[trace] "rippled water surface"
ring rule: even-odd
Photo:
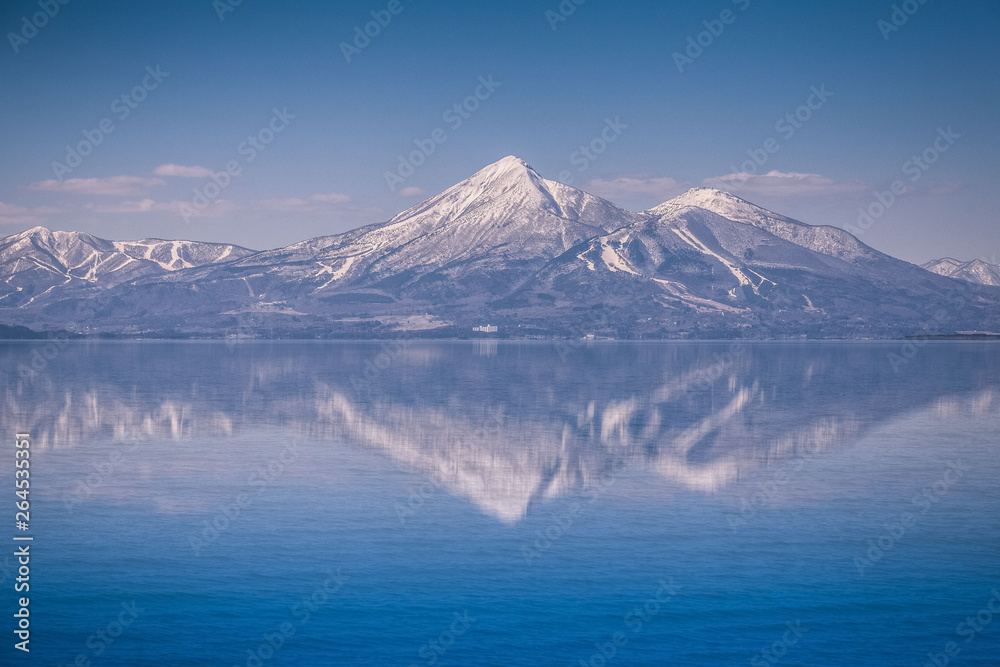
[[[13,651],[15,558],[0,555],[0,604],[5,618],[0,662],[46,665],[735,665],[854,665],[1000,665],[1000,543],[1000,347],[987,343],[671,343],[653,344],[100,342],[54,348],[35,343],[0,343],[7,452],[0,459],[13,536],[14,432],[28,430],[32,438],[31,654]]]

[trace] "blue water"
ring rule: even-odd
[[[0,343],[5,434],[27,429],[32,435],[31,653],[13,650],[13,556],[0,557],[2,664],[77,665],[921,665],[922,664],[1000,665],[1000,588],[1000,347],[987,343],[757,343],[570,344],[100,342],[47,348],[40,343]],[[0,480],[13,480],[13,446],[0,455]]]

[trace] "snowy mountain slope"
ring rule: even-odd
[[[942,323],[934,319],[936,313],[954,311],[958,301],[981,314],[998,312],[997,294],[987,298],[975,292],[962,294],[953,281],[941,278],[903,261],[891,259],[859,264],[799,246],[750,224],[730,220],[705,209],[693,207],[669,207],[659,216],[593,239],[546,266],[501,305],[513,309],[541,312],[550,320],[577,319],[579,334],[612,335],[676,335],[708,330],[739,332],[749,330],[762,337],[786,336],[794,332],[811,336],[885,336],[888,330],[937,333]],[[577,317],[580,303],[602,304],[601,314]],[[893,282],[886,275],[900,276]]]
[[[936,274],[980,284],[994,286],[1000,286],[1000,265],[992,264],[979,260],[963,262],[948,257],[940,259],[932,260],[920,266]]]
[[[551,259],[579,242],[639,220],[642,216],[624,210],[604,200],[567,186],[541,178],[526,162],[509,155],[439,194],[421,202],[384,223],[367,226],[338,236],[325,237],[320,244],[312,241],[263,254],[239,265],[263,265],[273,256],[283,263],[311,258],[318,265],[313,277],[325,277],[320,290],[364,277],[370,282],[408,270],[423,272],[441,269],[456,264],[490,257],[495,263]]]
[[[31,231],[0,241],[0,273],[11,290],[23,283],[31,288],[0,298],[0,317],[36,327],[109,332],[167,332],[171,334],[308,336],[468,335],[473,325],[495,323],[508,335],[579,336],[588,333],[611,336],[872,337],[1000,328],[1000,290],[946,278],[876,251],[841,229],[806,225],[717,190],[697,188],[644,213],[632,213],[580,190],[544,179],[522,160],[509,156],[385,222],[257,253],[233,246],[162,241],[108,242],[90,236]],[[74,303],[84,299],[100,306],[86,323],[73,323]]]
[[[338,290],[365,290],[376,299],[410,298],[436,301],[445,282],[452,297],[486,298],[503,295],[524,279],[524,275],[583,241],[645,218],[587,193],[540,177],[526,162],[510,156],[491,164],[467,179],[386,221],[333,236],[316,238],[248,257],[220,270],[205,270],[191,276],[175,276],[173,280],[187,280],[196,275],[203,281],[238,281],[249,284],[249,293],[269,295],[280,294],[282,299],[299,297],[336,298]],[[226,292],[237,294],[247,289],[243,286]]]
[[[236,245],[150,239],[138,241],[114,242],[78,232],[51,231],[42,227],[36,227],[0,240],[0,275],[2,279],[0,302],[6,307],[28,305],[36,298],[51,291],[95,286],[110,287],[146,276],[157,275],[186,268],[242,258],[254,252]]]
[[[851,234],[837,227],[809,225],[775,213],[746,201],[730,193],[711,188],[694,188],[645,212],[650,215],[661,216],[682,207],[696,207],[711,211],[727,219],[752,225],[765,230],[775,236],[816,252],[833,256],[846,261],[879,260],[889,257],[863,244]]]

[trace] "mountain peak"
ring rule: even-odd
[[[731,193],[711,187],[696,187],[643,213],[647,215],[667,219],[688,207],[703,209],[734,222],[746,224],[762,229],[775,236],[808,249],[846,261],[871,260],[882,258],[881,254],[860,242],[857,238],[840,228],[829,226],[813,226],[773,212],[743,199]]]
[[[490,249],[502,248],[505,258],[552,258],[585,240],[643,219],[604,200],[567,185],[545,179],[521,158],[510,155],[484,167],[466,179],[400,213],[387,222],[370,227],[358,242],[367,249],[359,254],[370,254],[373,249],[400,248],[392,257],[395,263],[404,255],[414,264],[443,264],[482,255]]]
[[[541,180],[540,175],[525,161],[513,155],[509,155],[481,169],[462,183],[467,183],[471,182],[489,184],[528,180],[536,183]]]
[[[742,209],[751,208],[757,210],[765,210],[729,192],[710,187],[694,187],[680,195],[648,211],[649,213],[658,214],[665,212],[669,208],[674,207],[691,206],[706,209],[723,215],[736,209]]]
[[[484,168],[484,170],[493,168],[501,170],[519,169],[522,168],[531,169],[530,165],[524,160],[513,155],[508,155],[493,163]]]
[[[499,197],[509,198],[524,203],[529,201],[546,202],[552,199],[548,183],[522,159],[510,155],[484,167],[469,177],[441,193],[429,198],[398,214],[389,222],[396,222],[420,215],[432,215],[441,223],[455,219],[467,212]]]
[[[774,221],[801,226],[808,226],[757,205],[729,192],[711,187],[694,187],[680,195],[644,212],[646,215],[662,216],[686,207],[700,208],[732,220],[764,228],[772,231]]]
[[[74,243],[82,240],[86,242],[97,243],[106,243],[103,239],[99,239],[83,232],[67,231],[57,231],[51,230],[43,226],[35,226],[20,233],[12,236],[12,238],[22,241],[30,240],[31,242],[44,244],[61,243]]]
[[[39,235],[45,235],[53,233],[49,229],[43,226],[35,226],[20,233],[15,236],[22,237],[27,237]]]
[[[1000,286],[1000,266],[978,259],[963,261],[948,257],[944,257],[919,265],[923,268],[940,275],[986,285]]]

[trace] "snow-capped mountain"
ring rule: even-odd
[[[90,287],[108,288],[143,277],[245,257],[254,252],[236,245],[152,239],[136,241],[110,241],[79,232],[51,231],[43,227],[36,227],[0,240],[0,275],[4,281],[0,289],[0,303],[4,307],[27,307],[36,298],[51,291]]]
[[[691,207],[707,210],[729,220],[755,226],[777,237],[799,246],[848,261],[874,261],[888,257],[861,243],[856,237],[838,227],[809,225],[774,213],[722,190],[698,187],[645,212],[657,217],[668,215],[682,208]]]
[[[964,262],[947,257],[930,261],[920,266],[925,269],[941,275],[985,285],[1000,286],[1000,265],[988,263],[978,259]]]
[[[587,193],[540,177],[526,162],[510,155],[439,194],[425,200],[385,222],[359,228],[348,233],[315,239],[258,255],[236,265],[240,267],[272,267],[276,263],[305,262],[314,265],[310,270],[294,272],[294,280],[307,280],[314,288],[313,294],[322,295],[348,284],[378,285],[381,280],[408,273],[417,276],[457,277],[453,270],[462,265],[465,275],[477,270],[503,282],[502,276],[524,264],[553,259],[578,243],[643,218]]]
[[[809,225],[772,212],[718,189],[696,188],[643,213],[633,213],[583,191],[545,179],[522,160],[509,156],[385,222],[258,253],[234,246],[163,241],[109,242],[86,235],[32,230],[0,242],[0,269],[11,292],[0,300],[0,316],[40,329],[62,328],[90,332],[262,336],[470,335],[473,325],[496,323],[505,335],[650,337],[753,336],[877,337],[970,330],[995,330],[1000,312],[1000,290],[943,277],[874,250],[840,228]],[[93,315],[80,322],[73,301],[87,299]]]

